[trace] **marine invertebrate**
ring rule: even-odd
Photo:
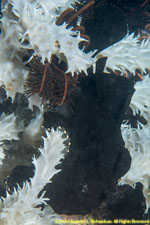
[[[46,104],[48,103],[49,107],[52,108],[64,104],[64,102],[70,101],[69,98],[72,95],[76,93],[79,88],[77,86],[78,81],[77,80],[77,73],[72,74],[69,72],[65,72],[69,69],[65,57],[63,57],[62,61],[58,62],[57,56],[51,55],[51,62],[46,60],[43,65],[41,62],[41,58],[36,56],[31,60],[29,64],[30,72],[27,79],[25,86],[25,94],[28,96],[32,95],[36,93],[41,97]],[[67,24],[66,26],[67,30],[71,25],[71,30],[74,31],[79,32],[80,37],[84,38],[86,40],[80,41],[80,47],[82,43],[87,48],[90,43],[90,37],[84,34],[85,30],[86,29],[82,26],[73,25],[72,29],[72,21],[75,25],[77,22],[73,20],[78,20],[78,16],[95,3],[95,1],[91,1],[85,5],[79,10],[77,12],[72,8],[67,9],[58,17],[56,21],[56,25],[60,26],[65,23]],[[59,48],[60,46],[58,39],[55,43]],[[78,33],[75,33],[73,37],[78,36]],[[74,77],[70,76],[74,75]]]
[[[1,37],[0,40],[0,49],[1,47],[0,56],[0,86],[4,86],[6,91],[7,91],[7,95],[14,99],[16,92],[18,92],[23,93],[24,89],[23,87],[26,79],[27,77],[28,72],[24,65],[21,61],[17,56],[17,53],[14,58],[15,51],[13,48],[13,47],[8,41],[6,36],[6,40]]]
[[[90,7],[95,4],[95,1],[90,1],[78,10],[76,12],[74,9],[70,8],[66,9],[59,17],[56,22],[56,25],[62,25],[64,22],[68,24],[68,27],[71,26],[75,19],[77,20],[78,16],[80,15]],[[90,38],[89,36],[85,34],[85,27],[83,26],[76,25],[71,29],[74,31],[80,31],[80,37],[85,38],[85,40],[89,40],[87,41],[89,42],[85,41],[80,42],[83,43],[87,48],[90,44]]]
[[[2,162],[6,155],[4,151],[5,145],[5,141],[8,140],[19,140],[18,134],[23,131],[23,127],[20,123],[19,126],[16,121],[16,116],[13,114],[8,115],[2,114],[0,117],[0,148],[0,165],[4,164]]]
[[[39,96],[40,102],[43,97],[43,103],[47,104],[52,108],[70,101],[70,96],[74,94],[78,90],[77,85],[77,75],[83,72],[87,75],[87,69],[95,64],[96,58],[94,57],[95,51],[85,53],[85,48],[90,44],[90,37],[85,34],[84,27],[81,26],[81,21],[78,17],[81,13],[96,2],[90,1],[86,4],[78,11],[74,10],[72,4],[75,1],[67,0],[64,1],[60,0],[55,1],[51,0],[32,0],[10,0],[5,6],[3,10],[4,16],[2,20],[3,33],[1,41],[6,44],[4,50],[6,58],[1,60],[1,64],[7,64],[7,70],[3,67],[1,74],[6,73],[5,78],[2,78],[2,83],[8,91],[12,91],[9,95],[13,98],[17,90],[22,92],[24,87],[26,88],[26,95],[30,96],[35,94]],[[33,223],[49,224],[50,216],[47,216],[46,207],[43,211],[34,207],[34,205],[39,207],[39,203],[45,202],[43,196],[35,201],[30,193],[38,195],[42,188],[40,181],[36,182],[34,177],[29,184],[28,181],[21,190],[19,187],[16,193],[4,200],[1,212],[1,222],[7,224],[10,216],[20,224],[27,222],[23,217],[26,215],[27,220]],[[123,75],[129,67],[131,73],[135,74],[135,69],[139,69],[142,74],[149,68],[149,63],[147,59],[149,56],[149,52],[147,49],[148,41],[139,43],[139,39],[128,35],[119,43],[101,52],[100,55],[109,57],[107,62],[109,67],[113,70],[119,70]],[[24,132],[34,138],[39,131],[43,120],[43,109],[40,105],[41,112],[33,119]],[[27,76],[28,71],[21,59],[23,50],[28,57],[31,52],[31,57],[29,60],[29,75],[24,86],[24,82]],[[42,162],[46,162],[45,167],[48,163],[45,156],[35,165],[36,171],[35,178],[41,177],[39,171],[43,165]],[[17,210],[18,205],[24,207],[22,216]],[[30,196],[32,204],[27,205],[24,200],[25,195],[30,203]],[[139,59],[144,54],[145,58],[140,61]],[[140,106],[145,107],[145,103],[141,102]],[[15,80],[13,78],[9,84],[10,74]],[[51,143],[44,141],[47,145],[51,145]],[[41,151],[42,155],[45,155],[42,149]],[[112,53],[115,48],[116,54]],[[36,216],[31,210],[37,213]],[[18,82],[18,77],[22,80]],[[17,85],[12,86],[13,82]],[[44,181],[42,176],[41,182]],[[131,57],[127,57],[129,53]],[[135,54],[136,50],[139,53]],[[49,178],[47,178],[46,184]],[[12,209],[12,203],[14,208]]]
[[[136,187],[136,183],[139,182],[144,185],[143,186],[143,194],[145,198],[146,202],[146,207],[145,211],[147,214],[149,207],[150,209],[150,195],[149,197],[150,189],[149,187],[150,171],[149,167],[150,163],[150,152],[149,148],[150,142],[149,138],[150,134],[150,126],[148,125],[143,125],[139,123],[137,128],[131,128],[131,126],[126,124],[122,124],[121,129],[123,138],[125,142],[125,146],[129,151],[132,160],[131,161],[131,165],[129,171],[122,177],[121,178],[119,182],[119,185],[127,184],[133,187],[134,188]]]
[[[85,54],[84,50],[90,43],[90,38],[85,34],[84,28],[80,26],[81,20],[77,17],[89,7],[96,2],[91,1],[85,5],[79,10],[75,12],[72,5],[73,1],[69,1],[53,3],[51,0],[48,3],[40,1],[33,1],[33,2],[21,0],[22,1],[12,0],[4,5],[2,22],[3,34],[5,41],[1,38],[4,43],[1,42],[3,46],[6,46],[4,50],[8,64],[6,74],[11,73],[12,81],[5,74],[5,80],[4,78],[0,85],[5,85],[8,95],[14,98],[16,91],[23,92],[24,87],[29,87],[28,90],[30,89],[29,85],[24,85],[29,71],[24,66],[20,57],[24,51],[28,57],[28,50],[32,50],[29,61],[31,63],[36,60],[32,58],[37,55],[44,66],[44,70],[40,88],[38,94],[43,97],[44,100],[50,99],[52,107],[56,105],[64,103],[72,91],[75,92],[71,86],[76,86],[77,75],[81,72],[87,73],[88,68],[95,64],[95,57],[93,57],[95,50]],[[45,94],[44,88],[48,67],[46,64],[54,64],[53,56],[55,56],[66,64],[65,71],[58,66],[58,63],[54,65],[56,73],[64,75],[59,77],[60,86],[64,86],[64,92],[62,95],[62,89],[60,95],[55,98],[56,94],[55,93],[48,97]],[[66,20],[64,14],[68,16],[68,8],[74,13]],[[30,74],[25,84],[31,84]],[[3,70],[4,61],[3,59],[1,70],[3,75],[4,69]],[[9,60],[8,54],[11,55],[11,60]],[[17,79],[13,74],[18,74]],[[76,77],[71,79],[71,75]],[[64,79],[64,84],[62,84],[62,79]],[[9,18],[11,13],[11,21]],[[57,84],[54,80],[53,84]],[[10,12],[10,5],[12,10]],[[10,49],[8,49],[8,43]],[[53,91],[52,87],[51,94]]]
[[[20,27],[19,37],[17,37],[18,41],[15,45],[19,46],[22,42],[21,49],[33,49],[34,52],[33,55],[36,55],[42,58],[42,62],[44,63],[46,59],[50,62],[53,55],[56,55],[60,60],[65,58],[68,66],[67,72],[71,72],[72,74],[77,73],[77,74],[83,71],[87,74],[87,69],[92,66],[95,62],[95,58],[93,56],[96,51],[92,51],[88,53],[84,53],[83,49],[79,49],[79,45],[81,41],[86,41],[86,39],[81,37],[78,31],[73,31],[72,28],[67,28],[67,24],[63,24],[59,26],[56,23],[57,19],[66,8],[72,7],[70,3],[74,1],[66,1],[63,3],[60,1],[54,4],[52,0],[47,1],[49,3],[44,3],[41,1],[37,1],[31,2],[22,0],[19,2],[15,0],[10,1],[12,8],[12,12],[18,19],[16,25],[19,30]],[[7,24],[4,24],[4,29],[7,30]],[[4,17],[5,19],[8,15],[4,12],[5,16]],[[16,23],[16,18],[14,20]],[[25,41],[27,44],[25,45]]]
[[[130,34],[132,35],[127,34],[122,40],[107,48],[102,51],[97,55],[97,59],[101,57],[108,57],[104,70],[104,72],[108,73],[109,72],[109,68],[113,71],[119,71],[123,76],[126,71],[129,71],[134,77],[136,74],[136,70],[138,69],[139,70],[141,74],[146,73],[147,73],[146,69],[150,69],[149,60],[150,55],[149,48],[150,40],[148,39],[139,43],[138,35],[134,37],[134,33]]]
[[[150,83],[150,79],[149,75],[147,75],[143,77],[143,80],[135,83],[134,87],[136,91],[135,92],[130,103],[130,108],[132,109],[133,113],[133,115],[135,115],[139,113],[141,116],[145,118],[147,122],[150,122],[150,104],[149,100],[150,96],[150,88],[149,90]]]
[[[37,110],[35,110],[35,118],[34,118],[31,120],[29,125],[28,126],[24,128],[23,139],[24,143],[27,145],[34,146],[36,142],[36,141],[41,140],[41,135],[45,134],[44,133],[44,130],[42,126],[44,118],[43,119],[44,110],[42,106],[40,111],[40,108],[37,108]]]
[[[72,97],[78,93],[79,89],[78,85],[77,87],[78,81],[78,77],[79,76],[75,75],[72,77],[71,73],[67,73],[66,70],[67,70],[66,66],[64,62],[60,63],[59,62],[57,58],[53,56],[51,63],[46,62],[45,65],[42,64],[40,58],[36,56],[30,61],[29,65],[29,74],[25,84],[25,95],[28,97],[33,96],[31,95],[37,94],[41,97],[44,104],[48,106],[51,109],[56,107],[65,103],[70,103]]]
[[[22,131],[23,130],[20,123],[20,127],[17,127],[16,120],[16,116],[13,114],[6,116],[8,115],[3,114],[2,116],[1,114],[0,121],[0,131],[1,129],[0,138],[0,142],[4,140],[10,140],[14,139],[15,140],[19,140],[18,135],[18,133]]]
[[[150,142],[150,109],[149,100],[150,94],[149,85],[150,79],[149,75],[145,75],[147,76],[144,76],[142,81],[138,81],[134,86],[135,86],[135,93],[134,93],[130,103],[130,107],[132,108],[133,114],[134,115],[139,114],[143,117],[144,117],[147,123],[145,124],[141,124],[138,120],[137,123],[137,128],[132,128],[128,121],[122,123],[121,128],[122,136],[125,143],[125,146],[128,150],[130,154],[132,160],[131,161],[131,165],[129,171],[122,177],[121,178],[119,182],[120,185],[127,184],[135,188],[137,182],[139,182],[143,184],[143,194],[145,198],[146,202],[146,208],[145,212],[147,213],[149,208],[150,208],[150,199],[149,195],[150,191],[149,183],[150,175],[150,148],[149,150]]]
[[[62,150],[66,147],[63,143],[65,139],[62,138],[62,132],[57,130],[55,131],[52,129],[50,134],[47,130],[46,134],[47,136],[45,139],[43,136],[44,144],[43,148],[39,148],[40,155],[36,160],[35,156],[32,161],[35,167],[35,172],[34,176],[30,180],[30,182],[25,182],[22,188],[18,186],[18,190],[14,189],[13,195],[7,192],[7,197],[0,201],[0,224],[4,225],[7,224],[11,224],[13,225],[18,224],[22,225],[29,224],[36,224],[40,225],[47,224],[55,224],[55,220],[60,217],[54,213],[50,206],[47,206],[46,201],[49,199],[44,198],[44,192],[40,193],[46,184],[50,182],[50,180],[55,174],[59,172],[55,167],[63,157]],[[46,205],[42,211],[40,206],[42,204]]]

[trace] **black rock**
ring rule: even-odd
[[[50,112],[45,115],[45,127],[55,127],[60,126],[64,127],[69,134],[71,143],[70,151],[63,162],[59,167],[63,170],[52,178],[52,183],[46,186],[47,195],[50,199],[50,204],[56,212],[67,214],[85,214],[90,212],[94,208],[98,207],[102,201],[105,188],[110,186],[115,181],[126,173],[130,166],[130,157],[127,149],[125,149],[121,134],[120,127],[132,95],[133,93],[133,83],[131,80],[111,74],[100,74],[101,69],[97,68],[96,75],[92,74],[87,77],[82,77],[80,80],[81,90],[79,95],[74,102],[72,113],[68,113],[66,117],[62,116],[59,112]]]

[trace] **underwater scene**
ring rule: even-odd
[[[150,224],[150,0],[2,0],[0,6],[0,225],[43,225],[76,224],[80,225],[115,224]]]

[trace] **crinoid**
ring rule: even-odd
[[[73,77],[71,73],[66,73],[66,66],[64,62],[59,63],[58,57],[54,56],[52,58],[51,63],[45,62],[44,66],[40,59],[38,56],[34,56],[33,58],[27,66],[29,67],[29,73],[28,77],[26,81],[25,88],[26,89],[24,93],[28,97],[33,96],[31,95],[38,94],[41,98],[42,96],[43,104],[47,105],[49,109],[53,109],[65,103],[70,104],[71,102],[72,97],[78,93],[79,89],[78,85],[77,87],[78,81],[78,77],[79,76],[75,75]]]
[[[43,103],[49,106],[50,109],[56,108],[56,107],[64,104],[65,103],[71,103],[72,96],[77,94],[79,90],[78,83],[78,77],[75,72],[72,77],[72,73],[67,73],[67,66],[65,61],[61,61],[59,64],[59,59],[53,55],[51,59],[51,62],[45,61],[44,64],[41,62],[41,58],[35,55],[32,60],[28,63],[29,71],[29,75],[26,82],[25,87],[25,94],[28,98],[32,95],[37,94],[43,99]],[[79,20],[79,16],[90,7],[95,4],[95,1],[89,1],[89,3],[81,5],[80,10],[69,8],[62,13],[57,20],[55,25],[61,26],[65,21],[68,29],[71,25],[73,31],[79,31],[81,37],[85,39],[85,41],[80,42],[81,47],[82,46],[88,47],[90,43],[90,37],[85,34],[85,27],[77,25]]]

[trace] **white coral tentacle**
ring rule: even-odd
[[[56,219],[60,217],[55,214],[51,208],[47,206],[42,210],[38,206],[43,203],[46,205],[46,201],[47,199],[43,197],[44,195],[44,191],[39,197],[38,195],[42,190],[46,184],[50,182],[50,180],[54,175],[60,171],[55,168],[56,165],[58,165],[63,157],[62,151],[65,147],[63,143],[65,141],[62,137],[62,132],[57,130],[55,131],[52,129],[51,133],[46,132],[47,136],[44,140],[44,147],[39,149],[40,151],[40,155],[36,160],[35,156],[33,159],[33,163],[35,167],[35,173],[33,177],[29,182],[25,182],[22,188],[18,186],[18,190],[14,189],[14,193],[12,195],[8,193],[6,198],[2,200],[0,206],[1,210],[0,217],[0,224],[5,225],[22,225],[29,224],[33,225],[34,224],[41,225],[54,224]]]
[[[0,142],[6,140],[19,140],[18,135],[18,133],[22,131],[23,129],[21,127],[17,127],[16,122],[16,116],[13,114],[8,115],[8,116],[4,114],[3,113],[0,117]]]
[[[133,115],[135,115],[139,113],[142,116],[148,121],[146,122],[150,122],[150,89],[150,76],[148,75],[144,76],[142,81],[135,82],[137,83],[134,85],[135,90],[136,90],[132,97],[130,104],[130,106],[133,112]]]
[[[105,73],[109,72],[108,68],[114,71],[116,70],[121,72],[122,76],[126,70],[127,72],[127,70],[134,75],[137,68],[141,73],[146,73],[146,69],[150,69],[150,62],[149,64],[150,53],[149,48],[150,44],[150,40],[148,39],[139,43],[138,36],[134,37],[134,33],[130,34],[132,35],[127,34],[122,40],[107,48],[102,51],[97,55],[97,59],[101,57],[108,57],[104,70]]]
[[[122,123],[121,129],[123,138],[125,142],[125,146],[129,151],[131,158],[131,165],[129,171],[122,177],[121,178],[119,183],[120,185],[127,184],[135,188],[137,182],[139,182],[143,184],[143,194],[145,198],[146,202],[146,211],[145,211],[147,214],[149,207],[150,209],[150,147],[149,149],[150,143],[150,126],[143,125],[139,123],[137,128],[131,128],[131,125],[123,124]]]

